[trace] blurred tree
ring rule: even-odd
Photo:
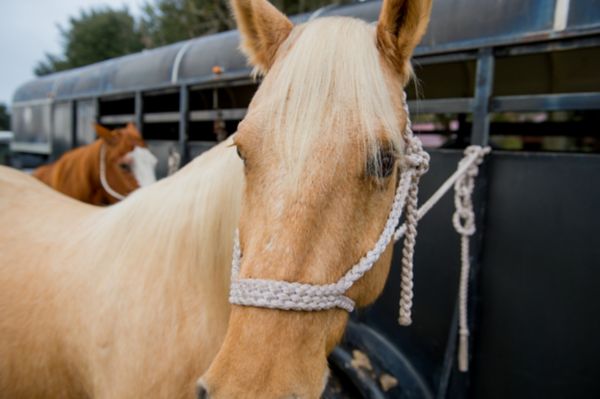
[[[134,19],[126,8],[119,10],[113,10],[109,8],[102,8],[82,11],[78,17],[71,17],[67,27],[58,26],[63,40],[63,54],[59,55],[47,54],[45,60],[40,61],[34,69],[34,73],[39,76],[63,70],[86,65],[119,56],[139,51],[144,48],[141,34]]]
[[[66,27],[58,26],[63,42],[63,54],[58,55],[46,53],[45,58],[35,66],[34,73],[39,76],[86,65],[149,48],[157,47],[200,36],[236,28],[229,7],[229,0],[145,0],[140,20],[138,24],[126,8],[117,11],[107,8],[92,9],[88,11],[81,11],[79,17],[71,17]],[[288,15],[311,11],[327,5],[349,3],[356,0],[272,0],[273,4]]]
[[[207,34],[214,33],[234,28],[235,24],[230,15],[227,0],[216,0],[212,1],[200,0],[156,0],[145,3],[142,10],[141,29],[144,36],[145,46],[150,47],[156,47]]]
[[[8,111],[8,107],[4,103],[0,103],[0,130],[10,130],[10,115]]]
[[[156,47],[191,38],[236,28],[229,7],[229,0],[147,0],[142,11],[141,29],[144,36],[144,44],[148,47]],[[273,4],[288,15],[311,11],[326,5],[333,4],[350,3],[354,0],[272,0]]]

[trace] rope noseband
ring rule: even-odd
[[[125,196],[117,192],[112,188],[110,186],[107,180],[106,175],[106,153],[105,144],[102,144],[100,150],[100,181],[103,188],[107,193],[113,197],[118,200],[124,200]]]
[[[406,209],[406,227],[405,248],[403,252],[402,291],[400,306],[401,310],[400,319],[410,323],[410,308],[412,304],[412,262],[418,217],[417,212],[418,179],[428,170],[429,156],[423,149],[420,140],[413,135],[405,96],[405,111],[407,116],[406,143],[406,168],[401,172],[393,202],[389,215],[382,232],[373,248],[369,251],[338,281],[331,284],[321,285],[263,279],[239,279],[242,254],[237,230],[235,235],[232,266],[232,275],[229,300],[231,304],[284,310],[315,311],[338,308],[351,312],[354,308],[354,301],[345,295],[355,282],[365,275],[375,264],[387,247],[393,237],[399,236],[399,223],[403,209]]]

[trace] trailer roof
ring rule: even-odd
[[[238,50],[239,36],[238,31],[228,31],[113,59],[87,66],[42,77],[28,82],[19,87],[12,98],[14,103],[28,102],[52,99],[59,100],[107,95],[153,89],[186,83],[195,84],[214,80],[248,76],[249,70],[245,58]],[[484,47],[549,40],[565,37],[586,35],[600,32],[600,0],[524,0],[520,1],[502,0],[446,0],[435,2],[428,33],[414,55],[418,56],[469,50]],[[295,23],[300,23],[312,18],[327,16],[353,16],[373,23],[377,19],[381,5],[380,0],[361,2],[345,6],[328,6],[309,14],[298,15],[292,18]],[[212,68],[217,65],[225,71],[219,78],[212,73]]]

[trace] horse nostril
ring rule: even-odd
[[[209,399],[209,396],[205,387],[200,383],[198,383],[197,388],[197,399]]]

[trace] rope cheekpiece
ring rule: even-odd
[[[105,144],[102,144],[100,150],[100,166],[99,164],[100,172],[100,181],[102,186],[106,192],[117,200],[121,200],[125,199],[125,196],[117,192],[111,188],[107,180],[106,175],[106,153]]]
[[[405,110],[407,117],[407,127],[405,135],[407,168],[401,172],[391,210],[382,232],[373,248],[364,256],[336,283],[321,285],[262,279],[243,279],[239,278],[242,255],[239,239],[239,231],[235,235],[232,265],[232,273],[229,302],[236,305],[300,311],[315,311],[338,308],[351,312],[354,308],[354,301],[345,295],[352,285],[371,269],[388,246],[393,237],[398,236],[397,228],[404,208],[406,208],[406,227],[405,248],[403,252],[402,289],[400,304],[400,320],[410,322],[410,308],[412,304],[412,262],[416,233],[416,225],[418,221],[417,206],[418,183],[420,178],[428,169],[429,156],[422,148],[420,140],[413,136],[405,94]]]

